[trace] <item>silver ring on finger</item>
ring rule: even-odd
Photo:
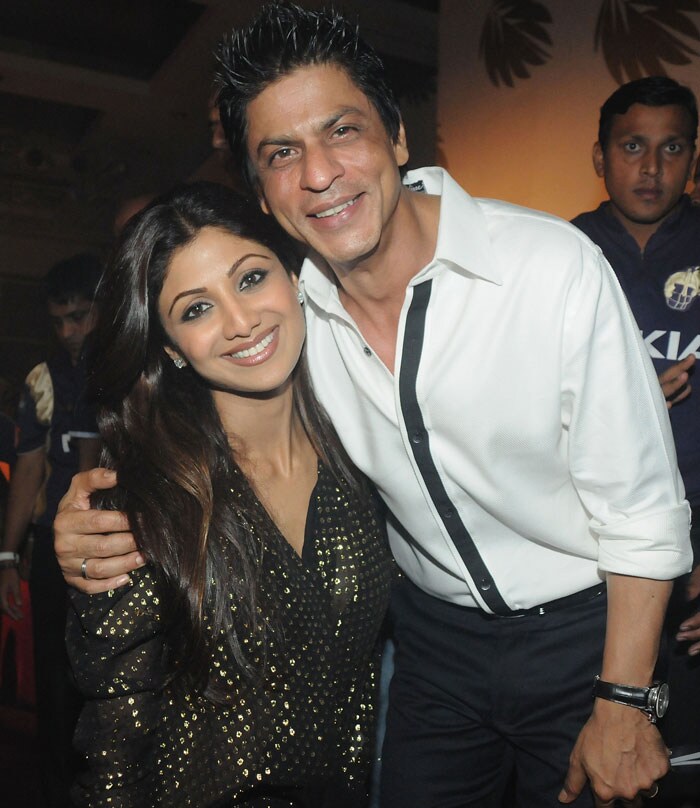
[[[89,576],[87,572],[87,563],[88,559],[86,558],[82,561],[81,566],[81,575],[84,580],[89,580]]]

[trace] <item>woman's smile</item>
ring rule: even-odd
[[[244,347],[232,353],[225,354],[225,357],[232,360],[236,360],[238,364],[246,365],[259,364],[267,360],[276,350],[279,333],[279,327],[274,327],[261,339],[253,344],[249,347]]]

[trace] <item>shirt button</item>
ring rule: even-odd
[[[414,433],[413,434],[411,438],[411,439],[414,444],[420,444],[423,440],[424,435],[423,432],[418,432],[418,431]]]
[[[487,579],[483,578],[480,582],[479,587],[481,591],[486,592],[490,590],[491,586],[491,582]]]
[[[371,350],[368,346],[364,346],[363,350],[366,356],[370,357],[372,355],[372,351]]]
[[[443,518],[447,519],[451,519],[454,515],[454,511],[450,508],[446,508],[443,512]]]

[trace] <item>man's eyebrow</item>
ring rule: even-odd
[[[336,111],[326,119],[321,121],[316,128],[317,133],[324,132],[336,125],[344,116],[351,114],[358,114],[363,115],[367,114],[357,107],[349,106],[340,109]],[[266,147],[273,146],[287,146],[295,144],[297,140],[292,134],[281,134],[262,139],[259,143],[256,150],[257,155],[260,156],[262,152]]]
[[[336,111],[325,121],[320,125],[320,131],[325,131],[335,125],[345,116],[351,114],[358,114],[363,115],[365,114],[360,108],[349,106]]]
[[[622,132],[619,139],[624,139],[629,138],[646,142],[650,140],[650,136],[641,132]],[[662,145],[663,144],[681,140],[692,143],[692,139],[687,134],[679,133],[671,134],[661,140]]]
[[[641,131],[627,129],[623,129],[617,136],[622,138],[629,137],[643,139],[648,139],[648,136]]]
[[[257,156],[260,157],[264,149],[270,146],[287,146],[292,145],[296,141],[291,136],[280,135],[263,139],[258,143],[256,151]]]

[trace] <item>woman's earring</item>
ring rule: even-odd
[[[298,289],[297,292],[297,298],[300,305],[304,305],[305,301],[305,299],[304,295],[302,291]]]
[[[187,364],[185,360],[180,357],[175,357],[174,359],[173,357],[173,362],[176,368],[180,369],[184,368]]]

